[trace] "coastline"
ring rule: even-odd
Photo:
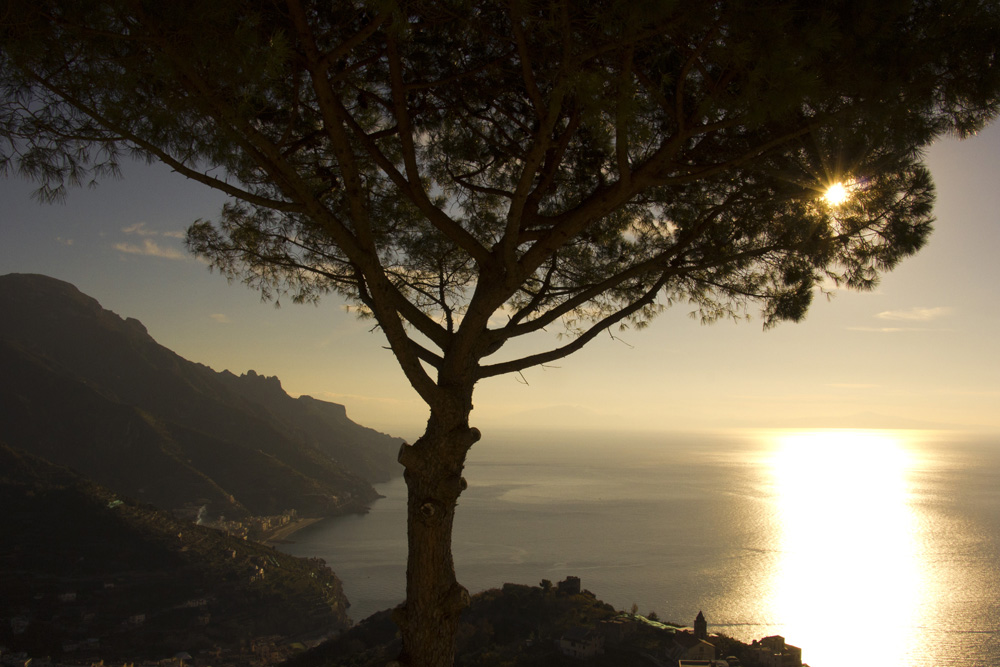
[[[307,527],[324,520],[325,517],[306,517],[297,519],[286,524],[264,537],[259,543],[273,547],[277,544],[288,543],[293,535],[299,531]]]

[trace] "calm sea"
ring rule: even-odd
[[[637,604],[641,612],[656,611],[660,618],[690,624],[701,609],[712,629],[747,641],[776,633],[803,649],[803,659],[814,667],[871,666],[907,667],[930,666],[997,667],[1000,655],[1000,441],[933,431],[854,431],[784,430],[703,434],[549,434],[489,433],[472,451],[465,473],[470,488],[461,496],[453,541],[458,579],[473,592],[512,582],[530,584],[579,575],[585,588],[621,610]],[[368,515],[332,519],[297,533],[284,549],[292,554],[323,557],[342,579],[354,619],[397,604],[403,598],[405,563],[405,486],[399,480],[377,487],[386,498],[375,503]]]

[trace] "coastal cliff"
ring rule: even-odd
[[[120,493],[186,517],[242,519],[246,517],[280,515],[294,509],[301,516],[324,516],[363,511],[378,495],[371,485],[402,472],[394,457],[402,441],[350,422],[343,406],[304,397],[293,399],[283,391],[279,380],[249,372],[241,376],[188,361],[155,342],[138,320],[120,317],[67,283],[39,275],[12,274],[0,277],[0,430],[0,439],[60,465],[64,465]]]

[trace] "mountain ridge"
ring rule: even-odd
[[[37,274],[10,274],[0,277],[0,365],[4,379],[0,384],[0,439],[59,464],[71,466],[80,473],[114,489],[179,514],[206,507],[210,516],[274,515],[293,509],[304,516],[326,516],[364,510],[378,495],[370,483],[385,481],[402,472],[394,458],[402,441],[359,425],[346,418],[346,407],[306,397],[294,399],[285,393],[278,379],[261,376],[252,371],[240,376],[187,360],[157,343],[137,319],[120,317],[68,283]]]

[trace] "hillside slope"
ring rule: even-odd
[[[0,443],[0,535],[0,589],[3,599],[0,645],[34,655],[60,656],[88,637],[102,658],[137,660],[244,644],[253,639],[267,636],[298,637],[327,635],[350,626],[340,580],[320,561],[294,558],[255,543],[230,537],[220,532],[181,521],[149,505],[138,505],[67,470]]]
[[[394,458],[402,441],[350,422],[343,407],[305,397],[293,399],[283,391],[277,378],[263,378],[252,371],[240,377],[186,360],[155,342],[138,320],[121,318],[67,283],[39,275],[9,274],[0,279],[0,437],[59,465],[65,465],[120,492],[177,513],[232,517],[279,514],[294,508],[300,515],[322,516],[362,510],[378,495],[370,485],[401,472]]]

